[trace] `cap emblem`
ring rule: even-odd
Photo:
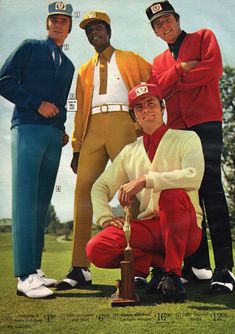
[[[91,12],[86,16],[89,18],[96,18],[96,12]]]
[[[58,10],[66,10],[66,4],[62,2],[57,2],[55,5],[55,9]]]
[[[157,5],[153,5],[151,8],[152,13],[154,14],[159,12],[162,11],[162,7],[161,4],[155,4]]]
[[[148,87],[146,86],[141,86],[143,87],[138,87],[135,91],[136,95],[139,96],[148,92]]]

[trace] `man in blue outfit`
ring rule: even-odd
[[[32,298],[44,298],[51,297],[54,293],[47,287],[54,284],[55,280],[47,278],[41,269],[41,262],[44,239],[44,227],[48,209],[54,187],[60,159],[62,146],[68,143],[68,139],[64,125],[66,118],[66,103],[74,72],[74,67],[72,63],[62,51],[62,46],[72,27],[72,5],[61,2],[49,3],[47,22],[48,39],[44,40],[25,40],[8,58],[0,71],[0,94],[5,98],[15,104],[12,120],[12,211],[14,266],[14,275],[18,277],[17,294]]]

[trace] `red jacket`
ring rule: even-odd
[[[167,124],[169,127],[178,129],[187,128],[197,124],[213,121],[222,121],[222,108],[219,87],[219,81],[223,71],[221,55],[218,43],[213,32],[207,29],[203,29],[196,32],[187,34],[182,42],[177,60],[174,59],[169,49],[166,50],[154,59],[152,73],[149,82],[156,84],[159,88],[160,96],[166,100],[167,114],[168,119]],[[180,63],[189,61],[191,60],[197,60],[200,62],[189,72],[183,72],[182,68]]]

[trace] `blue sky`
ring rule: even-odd
[[[165,49],[165,43],[155,36],[145,14],[145,9],[155,1],[145,0],[71,0],[74,10],[83,16],[87,11],[95,9],[107,12],[111,18],[112,36],[111,43],[117,48],[135,51],[151,62],[157,54]],[[181,17],[181,27],[188,32],[204,28],[212,29],[216,35],[221,48],[222,56],[224,65],[235,66],[235,45],[234,40],[235,32],[234,17],[235,5],[234,0],[215,1],[195,0],[171,0],[172,4]],[[52,1],[44,0],[0,0],[0,20],[1,24],[0,37],[1,52],[0,57],[0,67],[8,56],[25,38],[35,38],[39,39],[47,37],[45,24],[48,4]],[[0,96],[0,200],[0,218],[11,217],[11,169],[10,146],[10,122],[13,105]],[[54,192],[52,202],[61,221],[71,220],[73,211],[73,197],[75,182],[75,176],[69,167],[72,154],[71,146],[69,143],[63,150],[61,162],[56,184],[62,188],[60,192]],[[74,63],[76,70],[93,55],[94,51],[88,42],[84,32],[79,27],[80,18],[74,18],[72,31],[65,43],[70,47],[66,53]],[[71,138],[73,126],[73,113],[68,113],[68,119],[66,125],[67,131]],[[75,91],[76,74],[75,72],[71,93]]]

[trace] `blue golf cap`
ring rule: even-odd
[[[48,16],[55,15],[65,15],[71,17],[72,17],[72,15],[73,9],[71,4],[67,4],[63,2],[54,2],[50,4],[49,3],[48,10]]]

